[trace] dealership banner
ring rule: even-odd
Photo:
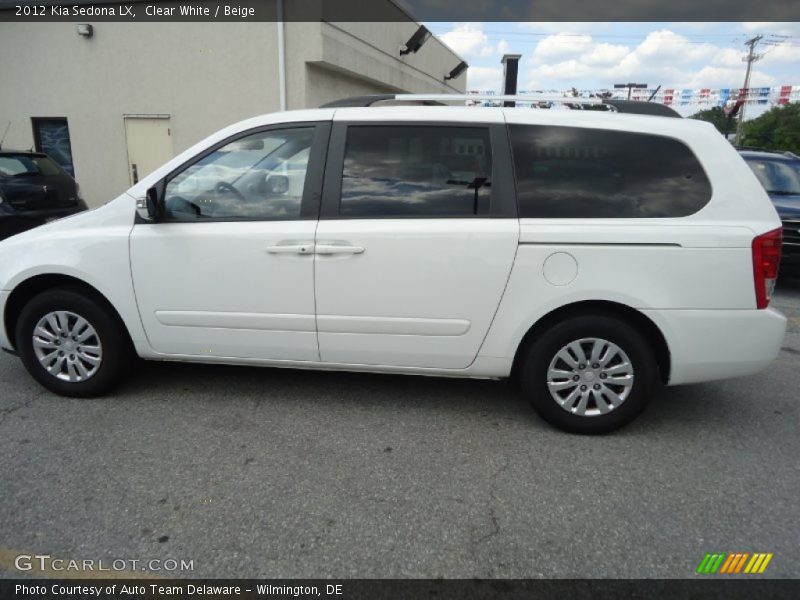
[[[541,598],[567,598],[571,600],[632,598],[653,599],[668,598],[741,599],[762,598],[794,600],[800,596],[800,581],[744,578],[705,578],[668,580],[570,580],[566,579],[554,580],[473,579],[455,580],[436,579],[428,580],[410,579],[370,580],[364,579],[282,580],[222,579],[217,580],[153,579],[42,579],[18,579],[0,580],[0,597],[4,600],[40,599],[55,600],[82,600],[91,598],[103,600],[228,599],[249,600],[267,598],[271,599],[322,598],[332,600],[431,599],[442,600]]]
[[[800,2],[781,0],[706,0],[699,2],[692,0],[614,0],[607,2],[592,0],[493,0],[486,2],[457,2],[453,0],[270,0],[167,2],[133,0],[121,2],[74,0],[70,2],[54,2],[50,0],[0,0],[0,21],[49,21],[53,22],[114,21],[130,22],[137,21],[354,21],[379,22],[406,21],[409,17],[421,21],[617,21],[635,22],[640,21],[800,21]]]
[[[690,106],[700,110],[716,107],[725,107],[738,100],[742,100],[748,105],[781,106],[792,103],[800,102],[800,85],[781,85],[769,87],[733,88],[709,88],[687,89],[660,88],[650,89],[644,88],[632,90],[630,100],[655,102],[669,106]],[[566,98],[600,98],[627,99],[627,92],[606,89],[572,89],[523,90],[518,91],[518,96],[548,96]],[[489,99],[465,101],[469,105],[478,105],[489,106],[502,103]],[[500,95],[494,90],[470,90],[466,93],[478,96],[487,96]],[[517,106],[525,106],[524,99],[517,102]]]

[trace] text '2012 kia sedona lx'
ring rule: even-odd
[[[0,346],[17,353],[32,376],[47,389],[70,397],[107,394],[129,369],[133,358],[484,378],[517,378],[539,414],[554,425],[575,432],[603,432],[626,424],[641,411],[657,384],[677,385],[753,374],[778,355],[786,324],[784,316],[768,307],[780,256],[781,224],[765,191],[732,146],[710,124],[680,118],[607,111],[408,105],[398,96],[395,106],[368,106],[362,97],[327,108],[263,115],[226,128],[172,159],[119,197],[100,208],[43,226],[0,243]]]

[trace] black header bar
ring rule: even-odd
[[[103,600],[184,600],[195,599],[234,600],[320,598],[331,600],[402,600],[409,599],[460,600],[497,598],[508,599],[547,599],[552,598],[576,600],[646,599],[651,600],[693,598],[731,600],[762,598],[773,600],[796,599],[800,594],[800,580],[751,579],[743,576],[738,578],[708,578],[665,580],[488,580],[474,579],[446,580],[442,579],[424,580],[415,579],[365,580],[332,579],[284,580],[222,579],[215,580],[151,579],[124,580],[120,579],[0,579],[0,598],[7,600],[80,600],[88,598]]]
[[[726,21],[800,21],[800,3],[796,0],[672,0],[611,0],[605,3],[594,0],[499,0],[467,2],[452,0],[283,0],[284,21],[352,21],[359,22],[430,21],[486,22],[499,21],[561,21],[638,22],[686,21],[693,22]],[[0,0],[0,21],[53,22],[117,21],[124,22],[148,21],[153,22],[276,21],[278,0],[246,0],[238,1],[198,0],[191,2],[129,0],[120,2],[75,0],[71,2],[54,2],[50,0]]]

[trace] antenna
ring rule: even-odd
[[[2,139],[0,139],[0,149],[2,149],[2,145],[10,128],[12,122],[10,120],[4,132]]]

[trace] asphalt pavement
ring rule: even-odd
[[[615,434],[592,438],[561,433],[537,418],[515,386],[501,382],[161,363],[136,366],[130,382],[111,397],[86,400],[58,398],[39,387],[13,356],[0,355],[0,577],[18,576],[13,559],[21,554],[46,554],[67,560],[192,560],[192,568],[156,574],[184,577],[619,577],[691,577],[706,552],[774,552],[764,577],[800,577],[800,438],[800,282],[784,281],[774,303],[791,318],[783,350],[769,370],[747,378],[661,390],[640,419]]]

